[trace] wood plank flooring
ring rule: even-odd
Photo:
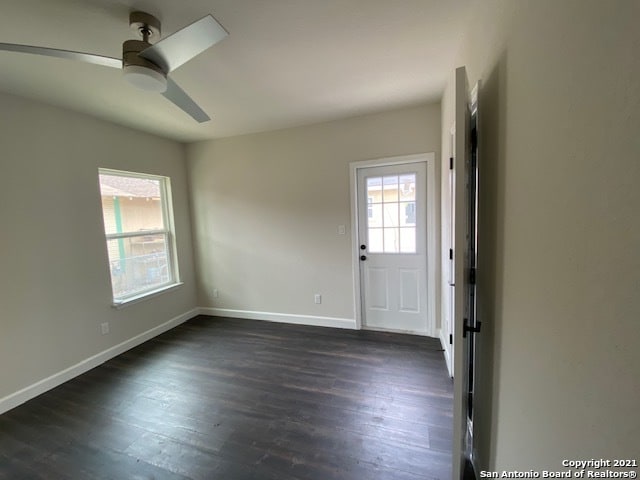
[[[265,322],[200,316],[0,416],[0,479],[136,479],[385,480],[449,479],[451,475],[452,388],[438,340],[415,336],[278,324]]]

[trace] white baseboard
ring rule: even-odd
[[[446,364],[448,371],[450,377],[453,377],[453,365],[451,357],[451,347],[445,333],[442,329],[438,329],[438,337],[442,346]]]
[[[0,399],[0,414],[18,406],[33,398],[66,382],[135,347],[175,327],[196,316],[200,313],[200,309],[196,308],[123,342],[84,360],[66,369],[52,375],[5,397]]]
[[[304,315],[251,311],[228,309],[212,307],[201,307],[199,313],[206,315],[247,319],[294,324],[351,329],[356,329],[356,324],[355,319],[348,319],[344,318]]]

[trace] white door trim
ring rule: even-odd
[[[427,296],[428,300],[427,319],[427,335],[434,337],[438,334],[436,327],[436,302],[440,302],[436,296],[437,268],[436,209],[439,205],[436,194],[435,175],[435,152],[389,157],[351,162],[350,167],[351,224],[352,240],[352,272],[354,291],[354,313],[356,321],[356,329],[362,329],[362,312],[359,249],[360,242],[358,225],[357,173],[359,169],[372,167],[425,162],[427,167]]]

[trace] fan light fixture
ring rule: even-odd
[[[151,92],[160,93],[164,93],[167,89],[167,80],[166,76],[150,68],[137,65],[127,65],[123,67],[123,76],[129,83],[140,89]]]

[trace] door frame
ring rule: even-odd
[[[426,254],[427,262],[427,336],[436,337],[440,334],[436,327],[436,316],[439,299],[437,295],[437,276],[438,272],[436,255],[437,251],[437,240],[436,209],[439,209],[436,180],[435,152],[424,153],[380,158],[361,161],[350,162],[351,231],[352,235],[352,266],[354,313],[356,324],[356,329],[362,329],[362,287],[360,277],[359,245],[361,244],[358,226],[358,210],[359,206],[357,184],[358,170],[366,168],[425,162],[427,171],[426,185],[427,191],[427,215],[426,232],[427,250]]]
[[[449,375],[452,379],[454,375],[454,315],[455,260],[453,253],[455,236],[454,232],[455,182],[453,163],[455,156],[455,136],[456,130],[455,119],[449,131],[448,165],[442,167],[443,171],[447,171],[447,178],[446,193],[443,182],[441,185],[441,227],[442,257],[441,309],[440,314],[441,321],[440,338]],[[444,208],[444,199],[446,195],[448,205],[448,212]],[[448,239],[444,234],[446,228]]]

